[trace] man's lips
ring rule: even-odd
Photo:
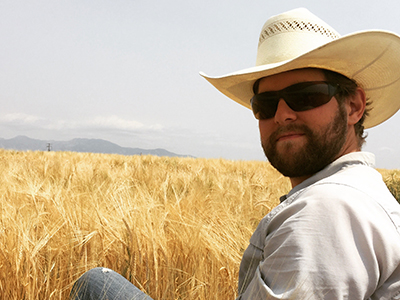
[[[299,137],[304,136],[304,133],[300,132],[288,132],[280,134],[279,134],[276,139],[276,141],[282,141],[294,139]]]

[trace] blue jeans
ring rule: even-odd
[[[90,270],[82,275],[75,283],[71,291],[70,296],[70,300],[93,300],[97,299],[112,300],[126,299],[145,300],[153,300],[153,299],[141,291],[129,281],[119,274],[107,268],[98,267]]]

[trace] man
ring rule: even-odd
[[[289,177],[293,188],[260,223],[250,240],[240,266],[238,299],[400,299],[400,207],[387,189],[378,172],[373,169],[374,155],[360,151],[365,138],[363,131],[386,120],[399,109],[400,73],[400,37],[386,32],[362,32],[342,37],[328,25],[305,9],[297,9],[271,18],[265,23],[260,36],[256,67],[215,78],[203,76],[225,95],[251,109],[258,120],[262,146],[270,163],[284,175]],[[98,268],[87,273],[76,283],[72,295],[82,287],[92,293],[96,290],[118,291],[122,285],[129,295],[131,289],[139,296],[146,297],[114,272]],[[115,280],[119,286],[105,288],[103,281]],[[125,299],[121,297],[107,295],[111,299]],[[85,295],[75,299],[93,299]]]
[[[256,67],[219,77],[204,77],[224,94],[241,104],[252,109],[258,120],[262,146],[270,163],[284,175],[289,177],[293,188],[261,222],[253,235],[242,259],[239,278],[239,299],[400,299],[400,207],[387,189],[378,172],[373,169],[374,159],[373,154],[360,152],[364,139],[363,131],[384,121],[395,113],[400,107],[399,91],[400,87],[400,39],[397,35],[380,31],[361,32],[342,37],[331,27],[305,9],[297,9],[268,19],[260,34]]]

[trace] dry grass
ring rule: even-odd
[[[397,200],[400,204],[400,170],[389,170],[381,169],[383,170],[379,170],[382,175],[385,182],[389,189],[393,195]]]
[[[236,294],[238,270],[242,253],[259,220],[277,204],[278,197],[289,189],[288,181],[275,172],[267,163],[144,156],[127,156],[55,152],[22,152],[0,151],[0,223],[0,279],[1,299],[66,299],[73,283],[84,271],[97,266],[108,267],[117,271],[138,285],[155,299],[234,299]]]
[[[103,266],[116,270],[156,299],[235,299],[238,273],[241,256],[253,231],[261,218],[277,205],[279,196],[289,191],[289,182],[264,162],[252,162],[145,156],[127,156],[57,152],[17,152],[0,150],[0,292],[0,299],[66,299],[74,281],[87,270],[97,266]],[[398,187],[400,180],[398,171],[382,171],[386,178]]]

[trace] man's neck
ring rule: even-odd
[[[296,177],[290,178],[290,180],[292,187],[293,188],[301,183],[312,176],[313,175],[309,175],[309,176]]]

